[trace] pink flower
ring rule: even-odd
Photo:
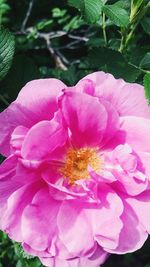
[[[0,114],[0,152],[8,158],[0,166],[0,207],[1,217],[0,226],[12,239],[22,243],[24,250],[39,257],[44,265],[54,267],[97,267],[104,262],[109,253],[121,254],[134,251],[140,248],[147,238],[150,231],[150,141],[149,135],[150,129],[150,110],[145,99],[143,87],[137,84],[128,84],[121,79],[117,80],[111,75],[100,72],[96,72],[85,77],[74,87],[69,88],[59,80],[54,79],[36,80],[29,83],[22,89],[17,98],[5,111]]]

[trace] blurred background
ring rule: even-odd
[[[81,78],[87,74],[97,70],[101,70],[111,73],[117,78],[122,78],[129,82],[137,82],[144,85],[146,97],[150,100],[150,1],[144,0],[122,0],[118,1],[110,0],[86,0],[86,7],[82,5],[85,0],[80,1],[76,0],[41,0],[0,0],[0,111],[4,110],[16,97],[21,88],[29,81],[34,79],[50,77],[55,77],[62,80],[68,85],[73,85]],[[20,245],[9,240],[6,234],[0,233],[0,267],[37,267],[42,266],[38,259],[30,257],[23,252]],[[150,240],[148,240],[140,251],[122,256],[111,256],[103,267],[150,267]],[[1,156],[0,161],[4,160]]]

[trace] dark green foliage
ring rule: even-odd
[[[120,27],[127,27],[129,23],[129,16],[126,10],[120,6],[120,2],[118,3],[116,3],[112,5],[105,5],[103,8],[103,10],[107,17],[110,18],[111,21],[116,25]]]
[[[12,60],[14,53],[15,44],[14,40],[14,36],[7,30],[2,27],[0,29],[0,80],[1,80],[5,77],[9,70],[12,62]]]
[[[89,23],[93,23],[97,22],[100,18],[101,10],[102,10],[103,2],[102,0],[79,0],[81,1],[73,0],[68,0],[68,3],[72,6],[80,10],[82,14],[84,19]]]
[[[55,77],[60,79],[70,86],[74,85],[78,80],[87,74],[99,70],[112,73],[117,78],[122,78],[129,82],[137,82],[145,85],[145,95],[150,105],[150,0],[78,0],[41,0],[0,0],[0,111],[6,108],[16,97],[21,88],[29,81],[34,79],[41,78]],[[33,258],[23,252],[20,245],[10,241],[6,235],[0,232],[0,267],[38,267],[42,266],[37,258]],[[135,253],[122,256],[111,256],[103,267],[150,267],[150,240],[148,240],[142,249]],[[0,156],[0,163],[4,158]],[[14,53],[14,43],[15,45],[15,56]]]

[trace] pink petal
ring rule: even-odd
[[[103,247],[107,252],[107,249],[112,249],[117,247],[119,238],[120,232],[123,226],[120,217],[123,211],[123,205],[121,200],[119,197],[108,185],[100,184],[99,187],[99,196],[100,204],[98,204],[94,207],[90,209],[86,209],[86,215],[88,216],[89,224],[91,225],[93,232],[94,238],[98,243],[101,247]]]
[[[10,141],[11,135],[15,128],[20,125],[24,126],[28,128],[29,128],[34,124],[34,120],[33,119],[30,115],[25,113],[25,108],[22,108],[18,103],[14,102],[8,107],[8,108],[1,113],[0,114],[0,153],[6,156],[10,155]]]
[[[18,96],[16,100],[16,102],[20,104],[23,107],[25,107],[25,112],[27,109],[30,113],[30,117],[31,115],[35,119],[35,123],[41,120],[48,120],[52,118],[54,114],[54,113],[57,109],[57,98],[61,91],[61,90],[65,88],[66,86],[64,83],[57,79],[51,79],[53,78],[49,79],[44,79],[34,80],[28,83],[23,87]]]
[[[94,250],[94,240],[93,238],[91,229],[82,207],[83,206],[82,202],[78,201],[74,201],[68,200],[70,201],[63,201],[58,214],[57,221],[58,229],[59,233],[59,237],[66,247],[71,254],[74,254],[74,256],[84,256],[88,254],[93,247]]]
[[[71,91],[65,91],[63,96],[60,98],[59,105],[67,125],[71,131],[71,140],[75,146],[79,147],[88,146],[98,146],[100,143],[103,137],[104,132],[106,128],[107,120],[107,113],[105,107],[101,104],[99,102],[97,98],[93,98],[93,97],[86,94],[79,93],[75,93]]]
[[[100,264],[103,264],[107,258],[108,256],[108,254],[102,250],[102,249],[98,247],[92,256],[92,257],[89,258],[85,257],[75,258],[77,259],[64,260],[60,258],[56,257],[50,258],[45,258],[47,257],[40,258],[41,262],[46,266],[50,267],[100,267]]]
[[[6,232],[7,232],[10,237],[18,242],[22,242],[23,241],[21,227],[21,223],[22,215],[23,211],[28,204],[31,203],[32,199],[34,195],[43,185],[42,183],[38,181],[21,187],[21,188],[17,190],[13,193],[11,195],[8,199],[7,202],[7,208],[5,211],[2,222],[2,230]]]
[[[120,115],[121,116],[137,116],[141,117],[150,118],[150,109],[148,106],[147,101],[144,94],[144,90],[143,86],[140,85],[135,83],[126,83],[124,80],[120,79],[116,79],[110,74],[99,71],[88,75],[81,80],[80,82],[85,80],[88,79],[92,81],[93,81],[93,85],[95,88],[95,96],[98,96],[103,98],[110,102],[116,109]]]
[[[75,87],[73,87],[73,91],[74,90],[79,93],[85,93],[93,96],[95,92],[94,84],[93,84],[92,80],[88,79],[83,79],[79,81]]]
[[[150,131],[150,120],[148,119],[135,117],[129,116],[131,117],[123,117],[121,121],[121,130],[125,132],[126,137],[126,143],[127,143],[131,146],[133,150],[137,151],[150,152],[150,139],[148,134]],[[116,137],[117,139],[117,136]]]
[[[2,228],[3,218],[3,216],[7,208],[7,200],[14,191],[15,191],[22,186],[22,182],[20,181],[16,181],[15,177],[16,173],[16,166],[17,160],[16,156],[11,156],[5,160],[0,166],[0,215],[1,213],[0,220],[0,228]]]
[[[48,157],[53,151],[59,147],[65,146],[64,145],[67,139],[67,131],[63,128],[61,124],[60,124],[54,120],[50,120],[52,121],[42,121],[38,123],[31,128],[27,134],[23,143],[22,149],[21,152],[22,156],[24,159],[33,160],[37,160],[37,161],[48,158]]]
[[[2,179],[6,179],[4,180],[12,178],[16,173],[16,169],[17,161],[18,161],[16,156],[14,155],[12,155],[10,156],[1,163],[0,168],[0,180]]]
[[[119,116],[116,110],[111,103],[106,100],[103,99],[99,102],[104,105],[104,106],[107,111],[108,117],[107,121],[107,125],[105,131],[102,142],[102,146],[105,146],[107,142],[113,138],[119,129],[120,127]]]
[[[145,171],[146,178],[150,181],[150,153],[146,152],[138,152],[138,155],[142,163],[143,168]]]
[[[20,156],[20,152],[21,150],[22,144],[26,135],[28,131],[28,128],[27,128],[23,126],[19,126],[17,127],[16,127],[11,136],[10,144],[11,146],[12,153],[16,154],[16,155]]]
[[[49,246],[54,235],[56,231],[56,218],[60,204],[61,202],[55,200],[51,198],[47,187],[39,191],[34,197],[31,203],[27,206],[25,208],[23,212],[22,219],[22,233],[24,242],[29,245],[35,250],[42,251],[46,250]]]
[[[29,255],[40,257],[50,257],[51,256],[49,252],[45,251],[38,251],[33,249],[28,245],[26,243],[22,243],[22,246],[25,252]]]
[[[121,217],[123,224],[124,225],[120,234],[119,240],[118,247],[112,250],[107,250],[108,252],[117,254],[121,254],[133,252],[141,248],[146,240],[148,236],[148,235],[146,231],[139,220],[135,213],[133,208],[124,202],[124,212]]]
[[[144,191],[148,186],[148,179],[146,178],[145,171],[142,166],[141,163],[140,158],[136,156],[133,152],[131,148],[128,144],[124,144],[126,145],[120,145],[115,148],[112,152],[105,153],[105,158],[106,158],[105,162],[108,162],[107,161],[109,157],[109,165],[111,166],[111,170],[112,174],[116,177],[116,181],[114,184],[115,189],[121,191],[125,192],[130,195],[137,195]],[[107,168],[107,163],[106,163],[106,167],[104,168]]]
[[[135,196],[146,190],[146,189],[148,186],[148,182],[146,179],[145,181],[139,180],[135,177],[131,177],[128,175],[124,173],[122,173],[116,172],[116,176],[118,180],[114,185],[115,190],[119,192],[120,191],[124,192],[131,196]]]
[[[149,234],[150,234],[150,192],[149,190],[145,192],[136,197],[132,198],[127,198],[127,202],[133,209],[139,221],[144,227]]]
[[[66,87],[64,83],[56,79],[41,79],[39,80],[35,80],[28,83],[23,88],[20,92],[15,102],[12,103],[5,111],[0,114],[0,152],[6,156],[10,154],[9,142],[11,134],[16,127],[20,125],[30,128],[31,126],[40,121],[50,119],[53,117],[54,113],[57,109],[57,98],[60,93],[62,89]]]

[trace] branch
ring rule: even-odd
[[[29,5],[24,19],[22,23],[21,30],[23,32],[25,30],[26,26],[27,23],[31,14],[34,2],[34,0],[31,0],[29,3]]]
[[[40,33],[38,32],[37,36],[40,38],[44,39],[46,43],[48,51],[49,51],[51,55],[54,60],[56,67],[63,70],[67,70],[67,68],[65,64],[63,62],[62,58],[60,56],[60,52],[59,55],[57,55],[55,49],[51,46],[51,42],[50,39],[49,34],[45,33]],[[67,59],[64,60],[67,62],[68,63]],[[64,55],[63,58],[64,59]]]

